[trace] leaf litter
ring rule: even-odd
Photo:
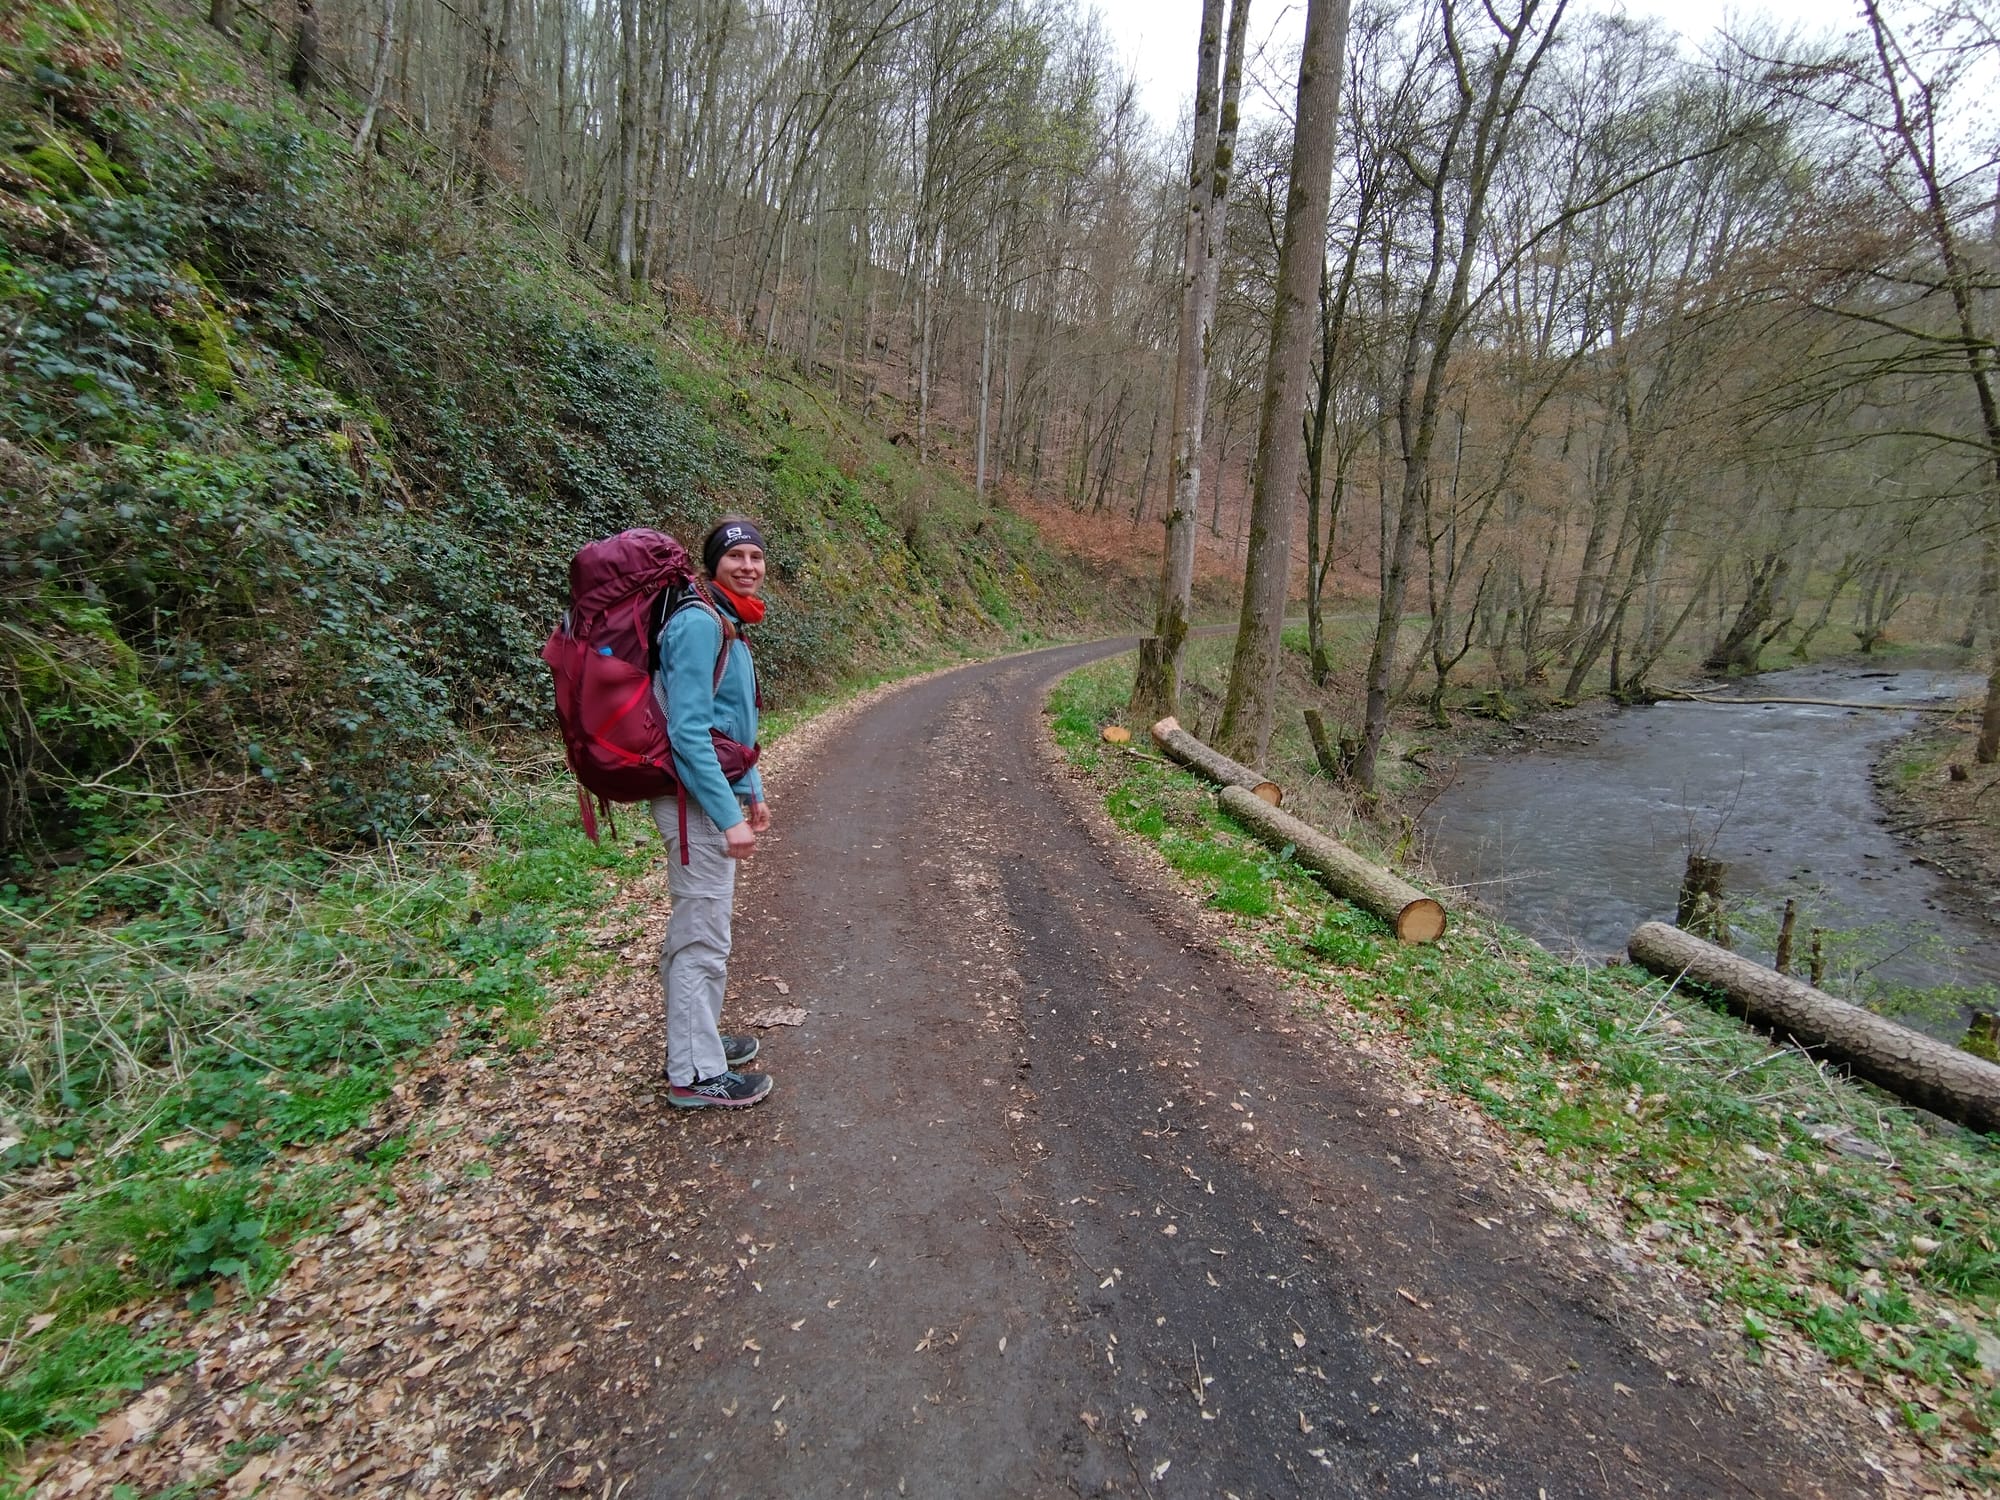
[[[520,1497],[541,1477],[560,1491],[597,1490],[607,1482],[593,1448],[607,1396],[634,1406],[655,1379],[656,1332],[603,1312],[647,1257],[649,1277],[686,1290],[677,1319],[696,1301],[745,1282],[758,1247],[731,1246],[727,1263],[701,1264],[660,1247],[702,1220],[688,1195],[704,1180],[675,1155],[716,1141],[664,1136],[653,944],[666,913],[663,872],[631,882],[603,934],[625,966],[598,988],[575,983],[544,1012],[541,1045],[525,1055],[453,1057],[450,1036],[403,1076],[364,1136],[407,1130],[412,1143],[382,1192],[347,1206],[330,1229],[292,1242],[288,1267],[264,1296],[250,1300],[230,1281],[205,1315],[177,1306],[142,1313],[188,1363],[80,1438],[35,1449],[15,1471],[44,1500],[105,1496],[114,1489],[305,1500],[331,1495]],[[335,1142],[311,1152],[332,1160],[352,1144]],[[626,942],[644,918],[650,940]],[[699,1352],[704,1336],[675,1337]]]

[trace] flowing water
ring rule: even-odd
[[[1554,949],[1604,958],[1621,952],[1633,927],[1649,919],[1673,920],[1681,874],[1691,842],[1727,863],[1729,904],[1769,915],[1791,896],[1801,901],[1796,968],[1803,971],[1807,924],[1859,933],[1830,943],[1838,967],[1866,968],[1877,978],[1909,987],[2000,985],[2000,896],[1913,863],[1872,792],[1870,766],[1890,743],[1913,726],[1918,714],[1785,704],[1727,706],[1663,703],[1616,711],[1588,747],[1541,749],[1467,762],[1424,817],[1432,864],[1500,917]],[[1823,667],[1768,673],[1737,689],[1745,696],[1805,697],[1853,702],[1950,703],[1983,685],[1965,673]],[[1754,916],[1735,941],[1739,951],[1768,960],[1774,923]],[[1934,1017],[1909,1019],[1952,1035],[1955,1006]]]

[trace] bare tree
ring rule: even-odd
[[[1230,9],[1227,48],[1218,99],[1217,76],[1223,17],[1223,0],[1205,0],[1200,43],[1182,275],[1181,315],[1173,397],[1172,449],[1169,464],[1171,496],[1166,516],[1159,599],[1153,636],[1141,642],[1132,705],[1147,718],[1176,713],[1182,652],[1189,624],[1202,472],[1202,457],[1215,303],[1219,287],[1229,191],[1234,157],[1249,0],[1236,0]]]
[[[1308,0],[1304,42],[1300,61],[1291,166],[1259,420],[1248,551],[1238,632],[1218,739],[1227,752],[1253,765],[1263,762],[1274,723],[1282,628],[1290,581],[1290,550],[1304,442],[1302,419],[1306,399],[1307,367],[1317,325],[1318,294],[1325,266],[1327,225],[1349,10],[1348,0]]]

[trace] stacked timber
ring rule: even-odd
[[[1240,787],[1274,807],[1282,803],[1282,791],[1278,784],[1207,745],[1183,729],[1174,717],[1169,716],[1155,723],[1150,730],[1154,742],[1167,756],[1219,785]]]
[[[1663,977],[1689,980],[1716,994],[1737,1015],[1845,1068],[1905,1100],[1981,1132],[2000,1132],[2000,1066],[1771,970],[1666,923],[1647,922],[1633,932],[1627,946],[1632,961]]]
[[[1220,803],[1273,848],[1291,847],[1298,862],[1312,871],[1335,893],[1387,921],[1404,942],[1435,942],[1445,933],[1448,915],[1440,903],[1306,823],[1270,805],[1239,785],[1225,786],[1219,794]]]

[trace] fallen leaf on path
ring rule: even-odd
[[[789,984],[777,975],[767,974],[757,976],[759,981],[771,983],[777,990],[780,995],[789,995]]]
[[[156,1430],[172,1401],[173,1391],[171,1386],[161,1384],[147,1391],[125,1408],[121,1416],[133,1438],[143,1442]]]
[[[802,1007],[780,1006],[763,1009],[747,1018],[747,1024],[756,1029],[766,1029],[779,1026],[797,1026],[803,1024],[808,1012]]]

